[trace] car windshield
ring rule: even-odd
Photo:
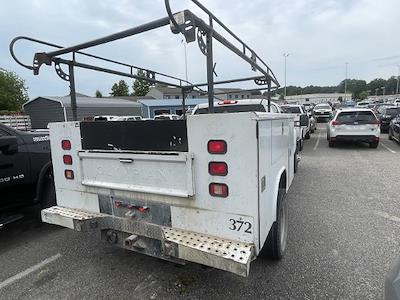
[[[225,113],[244,112],[252,112],[250,111],[259,112],[266,112],[266,111],[263,105],[259,104],[252,104],[250,105],[235,105],[215,106],[214,108],[214,112],[217,113]],[[195,111],[195,114],[207,114],[208,112],[208,108],[206,107],[204,108],[200,108]]]
[[[386,111],[386,115],[388,115],[393,116],[393,117],[398,115],[399,113],[400,115],[400,107],[396,108],[387,108]]]
[[[296,114],[300,114],[301,112],[300,108],[296,106],[282,106],[282,108],[285,113]]]
[[[373,113],[368,111],[352,111],[350,112],[343,112],[339,113],[336,119],[336,121],[346,124],[352,124],[356,122],[362,124],[372,123],[372,122],[376,121],[376,119]]]
[[[319,104],[321,105],[316,105],[314,109],[330,109],[331,107],[327,104]]]

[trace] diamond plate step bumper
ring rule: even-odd
[[[163,255],[161,258],[168,259],[168,257],[172,257],[205,265],[237,274],[245,277],[249,275],[250,263],[255,257],[255,248],[254,244],[247,243],[225,239],[204,234],[137,221],[134,219],[123,218],[101,213],[94,213],[81,210],[57,206],[42,210],[42,218],[43,222],[58,225],[79,231],[99,230],[108,229],[133,234],[138,236],[160,240],[162,245]]]
[[[249,275],[250,263],[255,257],[255,250],[253,244],[229,240],[198,233],[186,231],[174,228],[164,228],[163,231],[165,240],[177,244],[179,251],[179,258],[185,260],[194,262],[231,272],[246,277]]]

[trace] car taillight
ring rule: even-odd
[[[211,154],[225,154],[227,151],[227,143],[223,140],[210,140],[207,145],[208,151]]]
[[[228,197],[229,194],[228,187],[226,184],[220,183],[210,183],[209,186],[209,192],[211,196],[220,197]]]
[[[71,150],[71,142],[68,140],[62,140],[62,149],[65,150]]]
[[[226,163],[224,162],[210,162],[209,165],[209,172],[211,175],[220,176],[226,176],[228,173],[228,167]]]
[[[338,121],[332,121],[332,126],[335,126],[343,124],[342,123]]]
[[[68,170],[68,169],[64,171],[65,175],[65,178],[68,179],[73,180],[74,178],[74,174],[73,170]]]
[[[238,102],[234,100],[225,100],[223,101],[218,102],[219,105],[234,104],[235,104]]]
[[[377,125],[381,125],[381,121],[377,119],[371,124]]]
[[[63,161],[65,165],[72,165],[72,156],[70,155],[64,155],[63,157]]]

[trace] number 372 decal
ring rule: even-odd
[[[230,220],[229,218],[230,225],[229,229],[233,231],[240,231],[242,232],[251,234],[252,232],[252,225],[251,223],[247,221],[237,220],[231,218]]]

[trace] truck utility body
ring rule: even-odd
[[[285,254],[287,233],[287,208],[285,194],[292,181],[296,158],[296,140],[292,115],[272,113],[275,105],[271,103],[271,92],[280,86],[272,70],[254,51],[203,5],[197,0],[189,1],[209,17],[205,21],[187,9],[173,14],[169,0],[164,0],[167,16],[104,37],[67,47],[23,36],[17,37],[10,44],[11,55],[17,63],[38,75],[42,66],[54,66],[57,76],[69,83],[73,118],[77,121],[77,108],[74,69],[80,68],[182,89],[182,120],[102,122],[75,122],[49,124],[57,199],[57,205],[42,211],[43,221],[68,227],[79,231],[100,230],[104,239],[119,246],[146,254],[178,262],[192,261],[247,276],[251,260],[264,252],[277,260]],[[172,33],[182,35],[187,43],[197,42],[199,49],[205,58],[207,83],[192,83],[188,80],[85,52],[89,48],[139,34],[169,25]],[[235,113],[219,113],[213,103],[223,94],[230,94],[236,91],[215,92],[214,86],[248,81],[257,86],[248,91],[266,91],[265,113],[245,110]],[[216,81],[214,77],[219,71],[212,55],[215,41],[248,66],[255,75]],[[25,64],[16,57],[14,47],[18,41],[27,41],[53,47],[53,51],[35,53],[32,65]],[[208,96],[207,114],[191,115],[186,118],[185,98],[193,89]],[[92,63],[80,60],[89,57]]]
[[[293,118],[287,115],[249,112],[243,113],[188,116],[187,121],[165,121],[163,133],[165,139],[155,151],[145,140],[139,148],[121,139],[117,141],[109,132],[122,133],[127,140],[131,132],[136,137],[138,128],[148,127],[142,137],[159,128],[151,126],[158,121],[112,122],[84,122],[54,123],[50,125],[50,131],[57,199],[58,206],[41,211],[44,222],[62,225],[79,231],[101,230],[103,239],[124,248],[178,262],[191,261],[218,268],[245,276],[249,274],[250,263],[261,251],[277,218],[278,193],[280,189],[286,192],[293,179],[293,157],[296,146]],[[102,137],[97,142],[90,133],[97,128],[111,140]],[[65,165],[65,156],[70,157],[71,165]],[[286,235],[287,225],[282,234]]]

